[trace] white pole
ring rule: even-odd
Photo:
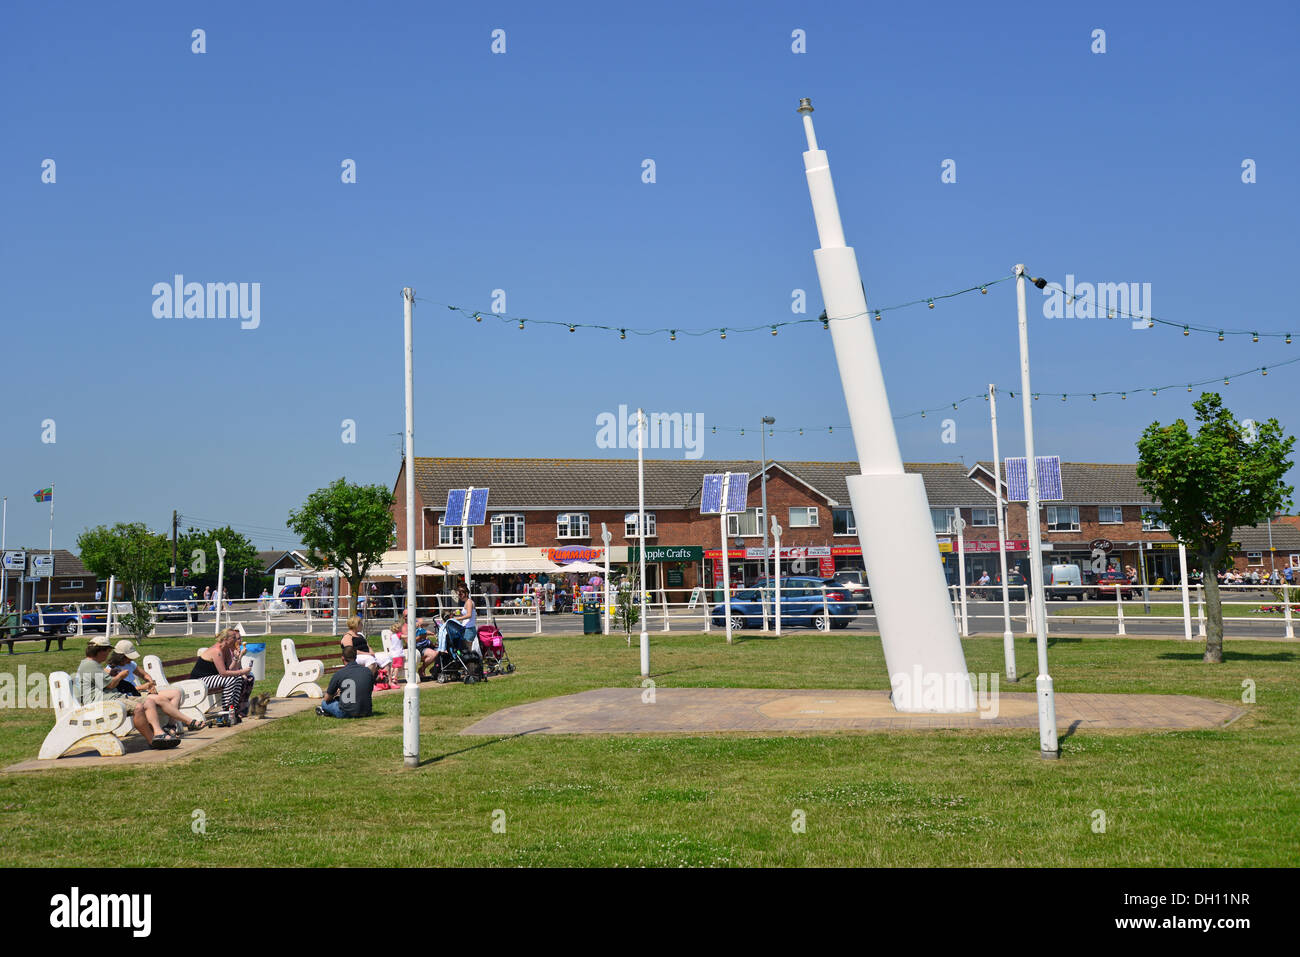
[[[7,532],[7,495],[3,499],[3,506],[0,512],[0,548],[0,562],[3,562]],[[7,615],[7,569],[0,563],[0,616]]]
[[[961,516],[959,507],[954,507],[954,523],[957,533],[958,551],[957,558],[958,562],[961,629],[961,634],[964,638],[969,636],[967,596],[967,583],[964,559],[964,532],[965,522]]]
[[[813,254],[861,472],[846,479],[874,603],[895,709],[901,712],[965,713],[975,710],[975,700],[957,627],[945,605],[948,589],[935,543],[929,508],[921,475],[905,473],[855,251],[846,242],[826,152],[818,148],[811,117],[812,105],[806,98],[800,105],[807,145],[803,159],[820,247]]]
[[[774,539],[775,577],[775,630],[778,638],[781,634],[781,626],[782,622],[780,568],[780,543],[782,528],[775,517],[771,517],[771,525]]]
[[[227,551],[218,540],[216,545],[219,561],[219,567],[218,586],[215,596],[214,634],[220,634],[221,611],[224,587],[224,558]]]
[[[1115,585],[1117,605],[1117,635],[1122,636],[1126,635],[1122,596],[1122,588],[1120,583],[1116,581]]]
[[[51,486],[50,511],[49,546],[48,547],[49,565],[47,583],[47,604],[52,601],[52,597],[51,593],[54,567],[53,563],[52,548],[52,532],[54,513],[54,482]]]
[[[416,616],[415,487],[413,440],[414,430],[414,398],[413,325],[414,289],[405,286],[402,291],[404,303],[405,403],[405,467],[407,567],[407,676],[403,704],[403,758],[405,767],[414,768],[419,766],[419,680],[415,642],[415,620]]]
[[[1039,719],[1040,755],[1048,759],[1059,758],[1053,683],[1048,670],[1046,631],[1046,614],[1042,562],[1041,535],[1039,527],[1039,488],[1033,434],[1025,281],[1025,267],[1018,263],[1015,267],[1022,395],[1028,487],[1029,545],[1039,674],[1036,683]]]
[[[472,552],[469,526],[462,525],[462,533],[465,568],[465,583],[466,587],[472,601],[471,568]],[[467,516],[470,508],[470,500],[473,487],[468,487],[465,493],[465,503],[462,517]]]
[[[1207,637],[1204,610],[1204,586],[1200,585],[1197,589],[1197,607],[1198,637],[1203,638]]]
[[[108,600],[106,611],[106,627],[105,634],[106,638],[111,637],[113,624],[114,596],[115,576],[111,574],[109,579],[107,596]]]
[[[723,581],[725,625],[727,644],[732,643],[731,605],[729,579],[729,558],[727,538],[726,520],[727,516],[724,511],[720,516]],[[722,500],[726,501],[725,491]]]
[[[1291,611],[1291,601],[1289,595],[1289,590],[1290,586],[1284,583],[1281,587],[1283,596],[1285,627],[1285,637],[1290,639],[1295,637]]]
[[[642,409],[638,407],[638,525],[640,577],[638,586],[641,593],[641,613],[639,617],[641,626],[640,641],[640,660],[642,677],[648,677],[650,672],[649,645],[647,622],[649,606],[649,593],[646,587],[646,530],[644,476],[645,417]]]
[[[1184,631],[1186,640],[1193,640],[1191,627],[1190,608],[1188,575],[1185,545],[1181,541],[1178,547],[1180,570]]]
[[[610,566],[610,543],[612,539],[612,535],[608,530],[606,522],[601,522],[602,532],[601,536],[604,546],[604,573],[602,584],[603,601],[602,605],[603,615],[603,631],[605,635],[609,636],[610,620],[610,599],[609,588]]]
[[[996,389],[994,383],[988,386],[991,417],[991,424],[993,448],[993,469],[995,477],[995,503],[998,527],[998,541],[1004,626],[1003,634],[1005,667],[1007,680],[1013,682],[1019,681],[1015,660],[1014,636],[1011,627],[1009,589],[1002,488],[1001,480],[996,407]]]

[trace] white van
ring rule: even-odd
[[[1045,599],[1050,600],[1066,600],[1072,597],[1083,601],[1087,592],[1083,585],[1081,568],[1078,564],[1053,564],[1045,576]]]

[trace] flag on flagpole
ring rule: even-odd
[[[34,495],[35,501],[39,503],[42,502],[52,501],[53,493],[53,487],[51,486],[35,492]]]

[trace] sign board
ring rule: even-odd
[[[448,491],[446,511],[443,524],[450,525],[458,525],[463,527],[481,525],[485,524],[489,492],[488,488],[472,488],[466,489],[452,489]]]
[[[1039,502],[1063,500],[1062,482],[1059,456],[1036,456]],[[1005,461],[1008,497],[1008,501],[1028,501],[1028,475],[1025,457],[1007,457]]]
[[[703,587],[697,586],[692,590],[688,606],[688,610],[692,610],[696,608],[702,597],[704,592]]]
[[[54,559],[52,555],[46,554],[44,555],[33,555],[31,562],[31,571],[33,577],[40,578],[46,578],[53,577],[54,571]]]
[[[646,562],[693,562],[702,561],[704,557],[704,550],[702,546],[652,546],[646,548]],[[637,563],[640,559],[640,551],[638,547],[632,545],[628,550],[628,563]]]
[[[823,558],[832,556],[831,546],[783,546],[780,551],[780,559],[785,560],[796,560],[808,558]],[[745,552],[745,559],[757,559],[770,558],[776,550],[770,547],[766,549],[759,547],[746,547]]]
[[[1089,547],[1094,550],[1099,550],[1105,553],[1108,553],[1113,550],[1113,544],[1110,540],[1104,539],[1096,539],[1091,542]]]
[[[743,513],[746,509],[749,479],[748,473],[713,473],[704,476],[701,498],[701,514],[722,514]]]
[[[26,570],[26,552],[21,550],[12,550],[4,552],[3,557],[3,568],[7,571],[11,571],[22,572]]]
[[[684,576],[681,569],[670,569],[666,570],[666,586],[672,588],[681,588],[684,584]]]

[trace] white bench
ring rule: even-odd
[[[221,700],[219,694],[209,693],[200,679],[185,679],[175,682],[169,682],[160,659],[157,655],[148,655],[143,658],[143,668],[160,691],[172,687],[181,689],[181,697],[178,707],[189,721],[203,720],[208,713],[220,709]]]
[[[52,703],[55,714],[55,726],[47,735],[38,754],[39,759],[57,759],[70,751],[93,749],[103,756],[120,756],[125,753],[120,739],[133,731],[133,721],[120,701],[104,701],[89,705],[77,705],[72,692],[72,680],[66,672],[57,671],[49,676]]]
[[[302,661],[298,659],[295,643],[290,637],[281,640],[281,646],[284,669],[284,675],[277,687],[276,698],[286,698],[302,692],[309,698],[323,698],[323,691],[317,683],[324,673],[324,662],[320,660],[312,660]]]

